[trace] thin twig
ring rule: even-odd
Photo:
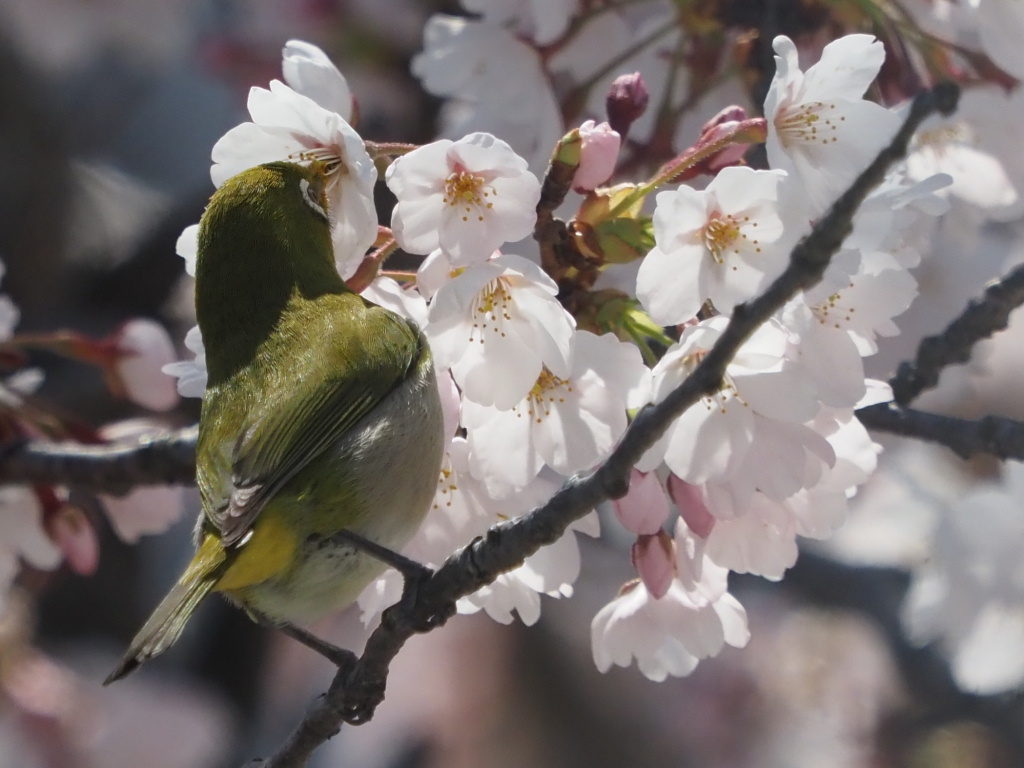
[[[948,416],[900,407],[894,403],[880,403],[857,410],[856,415],[864,426],[870,429],[932,442],[946,446],[964,460],[980,454],[989,454],[1002,459],[1024,460],[1024,423],[1013,419],[990,415],[974,420]]]
[[[1024,265],[1020,265],[1002,278],[988,285],[982,297],[972,300],[958,318],[952,321],[942,333],[924,338],[920,343],[914,362],[903,362],[890,382],[896,403],[901,406],[908,405],[925,390],[935,386],[943,369],[948,365],[967,363],[975,343],[1007,328],[1009,315],[1024,302]]]
[[[198,428],[193,426],[155,436],[108,444],[90,445],[68,442],[25,441],[0,447],[0,483],[23,483],[49,485],[73,485],[82,489],[118,495],[123,494],[140,485],[171,484],[195,484],[195,453]]]

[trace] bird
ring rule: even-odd
[[[337,272],[330,235],[331,220],[325,191],[334,168],[315,160],[309,163],[276,162],[253,167],[229,179],[214,193],[200,221],[195,282],[196,316],[205,347],[208,382],[201,409],[196,452],[197,479],[202,505],[195,532],[196,555],[135,637],[104,685],[120,679],[173,644],[199,604],[210,592],[220,593],[261,622],[275,625],[332,658],[332,647],[301,627],[349,604],[390,564],[408,562],[396,554],[419,529],[437,487],[443,453],[443,416],[427,337],[414,323],[351,292]]]

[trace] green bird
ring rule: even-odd
[[[203,507],[196,528],[196,554],[177,583],[147,621],[106,683],[119,679],[175,643],[200,601],[210,592],[221,593],[257,618],[283,627],[316,648],[319,641],[298,628],[350,603],[386,567],[380,556],[368,553],[374,544],[392,552],[404,546],[421,524],[437,486],[443,451],[442,411],[430,352],[424,336],[414,324],[350,291],[337,272],[332,250],[324,165],[278,162],[252,168],[230,179],[214,194],[200,222],[196,276],[196,312],[205,347],[209,381],[202,406],[197,449],[197,479]]]

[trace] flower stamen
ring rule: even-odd
[[[461,209],[462,213],[461,217],[463,222],[468,222],[471,214],[476,213],[475,219],[480,222],[484,221],[484,213],[493,208],[493,203],[488,198],[496,196],[497,192],[493,186],[486,183],[484,178],[462,169],[457,168],[445,181],[445,195],[443,199],[443,203],[454,209]]]
[[[790,148],[795,144],[812,142],[825,144],[837,142],[836,134],[839,122],[845,121],[845,116],[839,116],[838,120],[833,116],[826,116],[837,110],[837,104],[815,101],[806,103],[782,111],[776,116],[775,125],[780,141],[785,148]]]

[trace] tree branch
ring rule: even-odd
[[[870,429],[932,442],[945,446],[965,460],[979,454],[987,453],[1004,460],[1011,459],[1024,461],[1024,423],[1013,419],[990,415],[974,420],[936,414],[908,408],[902,408],[895,403],[880,403],[856,410],[856,415],[863,425]]]
[[[72,485],[89,491],[121,495],[140,485],[169,484],[195,484],[195,453],[198,428],[194,425],[157,436],[109,444],[91,445],[69,442],[24,441],[7,445],[0,449],[0,483],[24,483],[48,485]]]
[[[901,363],[896,374],[889,382],[893,390],[895,403],[902,407],[908,405],[925,390],[935,386],[944,367],[967,362],[975,343],[1007,327],[1009,314],[1024,303],[1024,265],[1021,265],[999,280],[988,285],[982,297],[971,300],[961,315],[951,322],[942,333],[924,338],[919,344],[915,361]]]
[[[514,567],[543,546],[555,542],[573,521],[582,517],[600,502],[626,494],[630,469],[667,429],[670,423],[704,395],[713,393],[721,386],[727,364],[753,332],[792,297],[817,283],[852,227],[853,216],[869,192],[883,179],[888,166],[905,155],[909,140],[923,119],[937,111],[948,114],[955,109],[959,89],[944,84],[918,96],[896,137],[794,249],[787,269],[759,298],[737,307],[725,331],[694,372],[660,404],[645,407],[631,424],[616,448],[600,468],[588,475],[573,477],[545,504],[522,517],[498,525],[448,559],[430,578],[420,585],[413,600],[402,602],[384,611],[381,624],[372,634],[362,655],[351,668],[339,669],[327,693],[318,699],[282,747],[262,765],[266,768],[299,768],[306,764],[313,749],[339,730],[343,721],[355,724],[367,721],[383,698],[390,662],[414,633],[440,626],[454,601],[472,593]]]

